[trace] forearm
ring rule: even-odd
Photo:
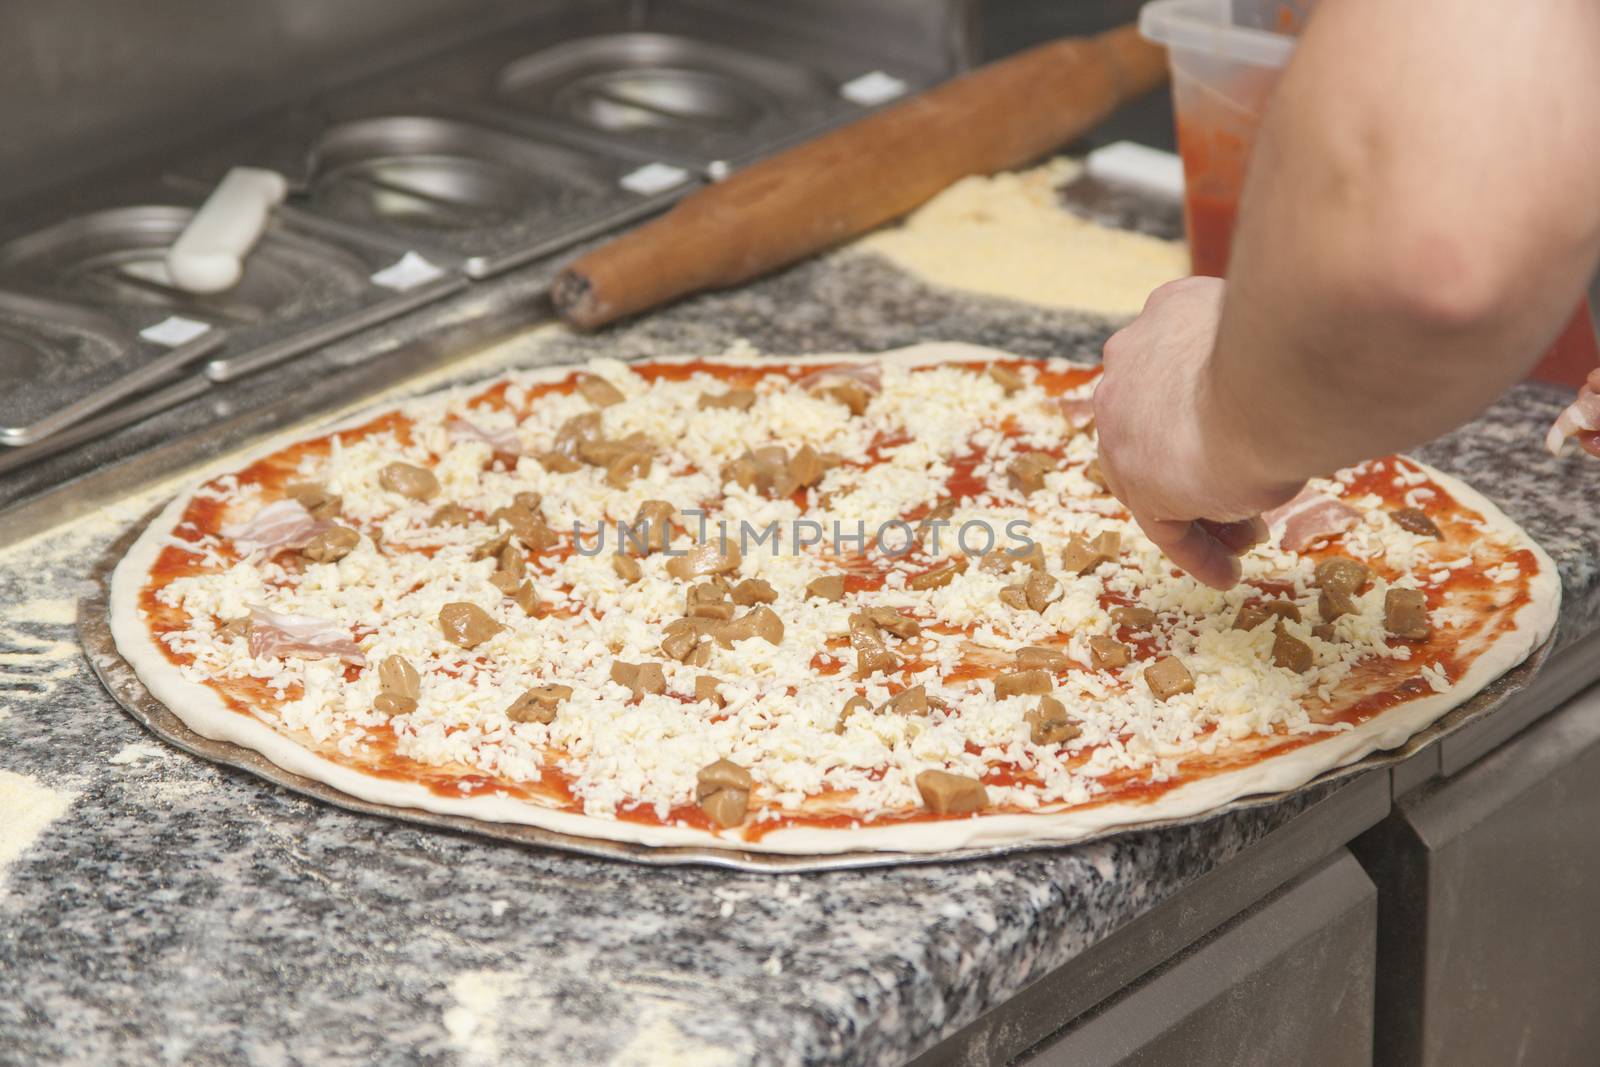
[[[1229,463],[1256,456],[1251,476],[1263,484],[1288,484],[1379,453],[1410,447],[1465,421],[1526,372],[1578,303],[1600,250],[1600,126],[1593,117],[1600,19],[1586,0],[1548,0],[1541,25],[1490,0],[1419,0],[1400,6],[1384,0],[1329,0],[1322,5],[1281,84],[1260,135],[1241,212],[1227,294],[1203,401],[1229,429]]]

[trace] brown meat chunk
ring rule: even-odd
[[[336,524],[318,533],[300,550],[307,560],[318,563],[331,563],[342,559],[357,547],[361,538],[356,531],[347,527]]]
[[[219,633],[231,637],[249,637],[251,622],[248,616],[242,616],[223,621],[219,627]]]
[[[1046,695],[1052,691],[1053,681],[1049,672],[1041,669],[1015,671],[998,674],[994,680],[995,696],[999,698],[1021,695]]]
[[[608,466],[604,481],[613,488],[623,488],[636,478],[648,477],[652,469],[653,461],[650,453],[642,451],[628,451],[616,457]]]
[[[525,556],[519,548],[509,543],[496,556],[497,570],[514,578],[521,578],[526,572],[526,565]]]
[[[905,689],[886,700],[876,711],[881,712],[890,712],[900,714],[912,714],[925,715],[929,712],[930,702],[923,685],[917,685]]]
[[[1271,653],[1273,665],[1289,669],[1298,673],[1304,673],[1312,668],[1314,661],[1312,651],[1309,645],[1288,633],[1280,624],[1277,630]]]
[[[989,801],[985,787],[979,779],[938,770],[929,770],[918,773],[915,782],[926,809],[939,814],[968,814],[987,808]]]
[[[571,458],[577,458],[580,445],[599,441],[604,438],[603,421],[599,412],[587,412],[567,419],[558,430],[553,443],[555,453]]]
[[[670,503],[660,500],[647,500],[640,505],[625,535],[621,535],[621,543],[619,547],[631,555],[646,555],[667,550],[670,546],[673,533],[673,521],[677,511]]]
[[[1153,628],[1157,621],[1157,614],[1152,610],[1141,606],[1131,605],[1123,605],[1112,609],[1110,613],[1112,619],[1120,625],[1128,627],[1136,631],[1147,631]]]
[[[1109,492],[1109,484],[1104,474],[1103,469],[1097,457],[1088,462],[1084,467],[1083,474],[1088,481],[1104,492]]]
[[[1056,469],[1057,460],[1049,454],[1034,452],[1020,455],[1013,459],[1006,467],[1007,480],[1013,489],[1025,495],[1033,493],[1043,488],[1046,474]]]
[[[1156,698],[1163,701],[1177,695],[1193,692],[1195,684],[1193,677],[1183,662],[1174,656],[1166,656],[1159,659],[1144,671],[1145,680]]]
[[[753,778],[746,769],[726,759],[721,759],[701,769],[697,776],[696,799],[701,808],[716,825],[727,828],[741,824],[747,816],[749,793],[753,786]]]
[[[471,521],[471,516],[464,508],[453,502],[447,502],[436,509],[428,521],[431,526],[458,526],[465,525]]]
[[[1101,564],[1116,561],[1120,550],[1120,534],[1115,531],[1104,531],[1090,541],[1077,534],[1071,535],[1062,555],[1063,568],[1069,573],[1081,575],[1091,572]]]
[[[614,440],[600,439],[581,441],[576,445],[577,458],[592,466],[601,467],[609,467],[622,457],[633,453],[652,454],[654,449],[650,441],[641,434],[634,433],[625,438]]]
[[[300,482],[287,485],[284,490],[285,497],[294,499],[316,519],[323,520],[331,519],[340,515],[342,511],[342,497],[330,492],[322,483],[312,482]]]
[[[712,539],[697,545],[684,554],[673,558],[666,564],[666,570],[674,577],[685,581],[706,575],[731,573],[737,570],[742,562],[742,554],[735,540]]]
[[[1425,639],[1431,635],[1431,627],[1428,621],[1426,597],[1421,590],[1392,588],[1385,594],[1385,628],[1391,635],[1410,640]]]
[[[405,659],[397,655],[389,655],[378,666],[378,676],[380,691],[407,698],[414,701],[420,697],[420,676],[413,666]]]
[[[1109,636],[1091,636],[1088,641],[1092,666],[1101,670],[1109,670],[1126,666],[1131,660],[1131,652],[1128,646]]]
[[[1054,671],[1067,669],[1070,663],[1069,657],[1059,649],[1041,646],[1028,646],[1017,651],[1016,658],[1016,667],[1019,671],[1040,670]]]
[[[725,621],[733,619],[736,606],[727,599],[727,591],[725,587],[708,582],[691,586],[686,593],[685,615],[695,618],[704,618]]]
[[[1024,596],[1028,608],[1041,614],[1048,605],[1063,596],[1060,583],[1045,571],[1033,571],[1023,584]]]
[[[441,608],[438,618],[440,628],[445,638],[463,649],[471,650],[486,642],[504,629],[482,608],[470,602],[451,602]]]
[[[870,704],[863,696],[854,695],[847,700],[842,707],[834,729],[834,734],[844,734],[848,721],[852,714],[858,710],[870,710]]]
[[[806,599],[816,598],[832,602],[839,602],[843,600],[845,591],[845,577],[841,575],[831,575],[815,579],[806,586]]]
[[[1406,507],[1391,512],[1390,517],[1394,523],[1406,531],[1422,536],[1442,538],[1442,532],[1433,520],[1420,508]]]
[[[1262,603],[1248,603],[1242,606],[1236,615],[1232,628],[1236,630],[1253,630],[1260,625],[1270,619],[1290,619],[1300,622],[1301,614],[1296,605],[1286,599]]]
[[[698,770],[697,776],[697,795],[702,797],[718,790],[730,788],[746,790],[752,789],[754,784],[752,777],[747,769],[727,759],[720,759]]]
[[[529,723],[536,722],[547,725],[554,721],[559,705],[571,697],[573,691],[571,687],[557,684],[550,684],[527,689],[504,712],[510,720],[517,723]]]
[[[733,642],[756,636],[775,646],[781,643],[785,630],[781,618],[769,607],[759,605],[733,621],[723,624],[718,635],[719,641],[726,647],[731,647]]]
[[[1318,605],[1319,615],[1324,622],[1330,623],[1341,616],[1355,613],[1356,607],[1353,597],[1349,592],[1337,589],[1325,589],[1319,593]]]
[[[899,669],[899,660],[886,646],[879,628],[866,613],[858,613],[850,617],[849,625],[850,643],[857,655],[857,667],[855,677],[863,679],[879,672],[890,673]]]
[[[536,591],[531,582],[525,581],[506,596],[519,606],[526,616],[532,617],[537,614],[540,606]]]
[[[1316,564],[1313,583],[1322,591],[1355,594],[1370,580],[1371,570],[1363,564],[1345,557],[1331,557]]]
[[[499,554],[510,544],[511,533],[507,531],[501,531],[488,540],[477,545],[469,555],[473,561],[489,558],[498,558]]]
[[[417,702],[414,698],[387,692],[380,692],[373,702],[373,709],[382,714],[389,716],[408,714],[416,710]]]
[[[732,588],[731,596],[736,605],[749,606],[757,604],[769,604],[775,602],[777,598],[776,590],[765,579],[745,579]]]
[[[489,516],[489,522],[502,523],[526,546],[535,551],[542,551],[555,545],[560,538],[549,528],[541,512],[514,501],[511,505],[494,510]]]
[[[805,445],[796,451],[789,463],[789,476],[798,488],[809,488],[815,486],[823,477],[827,469],[824,459],[811,445]]]
[[[665,692],[666,686],[664,674],[660,664],[652,661],[647,661],[640,664],[631,664],[616,659],[610,669],[610,676],[612,680],[632,690],[632,699],[636,702],[647,694],[660,694]]]
[[[865,610],[866,617],[877,627],[902,639],[914,637],[921,633],[921,625],[918,620],[896,609],[884,607],[872,607]]]
[[[741,825],[747,816],[748,812],[749,795],[747,791],[736,789],[723,789],[710,794],[698,801],[699,806],[716,826],[723,828],[731,828]]]
[[[400,462],[394,462],[383,467],[378,474],[381,488],[418,501],[433,499],[440,492],[440,485],[435,475],[425,468]]]
[[[853,416],[859,416],[863,414],[871,402],[872,393],[864,384],[848,379],[836,379],[823,386],[814,390],[813,395],[834,401],[845,406]]]
[[[731,388],[719,395],[707,393],[701,393],[696,404],[699,409],[726,409],[744,411],[753,406],[757,399],[757,395],[753,390],[742,388]]]
[[[985,375],[1000,385],[1005,395],[1009,396],[1025,386],[1026,382],[1018,372],[1011,368],[1000,364],[995,364],[988,367]]]
[[[679,619],[668,624],[663,631],[664,635],[660,645],[660,651],[666,658],[681,662],[686,661],[701,639],[694,625],[688,619]]]
[[[906,583],[906,588],[915,591],[925,591],[949,585],[954,578],[965,570],[966,562],[964,558],[956,557],[948,560],[927,571],[911,576]]]
[[[582,464],[570,456],[560,452],[552,451],[538,453],[535,458],[546,470],[552,473],[571,473],[581,469]]]
[[[623,402],[625,398],[624,394],[614,385],[602,377],[594,375],[586,375],[579,382],[577,388],[579,393],[597,407],[607,407]]]
[[[720,708],[726,707],[726,699],[719,691],[720,682],[716,677],[709,675],[700,675],[695,678],[694,699],[698,702],[709,702]]]
[[[624,555],[618,554],[613,556],[612,566],[615,573],[627,584],[632,584],[641,580],[643,574],[641,565],[634,559]]]
[[[1024,584],[1017,584],[1002,588],[998,595],[1001,603],[1008,607],[1021,611],[1029,609],[1026,596],[1026,590]]]
[[[1030,741],[1036,745],[1060,745],[1079,736],[1082,729],[1070,719],[1063,703],[1054,697],[1046,695],[1041,697],[1040,702],[1036,707],[1025,714],[1024,719],[1030,727]]]

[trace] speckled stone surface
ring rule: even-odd
[[[162,1063],[892,1064],[915,1055],[1288,822],[1321,793],[1180,828],[986,862],[784,876],[638,867],[539,852],[342,813],[165,748],[116,710],[76,651],[68,618],[90,560],[117,532],[109,521],[44,539],[0,558],[0,768],[71,797],[70,809],[0,873],[0,1062]],[[887,348],[930,337],[974,341],[1030,354],[1094,355],[1112,324],[930,290],[873,260],[838,258],[805,266],[736,293],[708,296],[599,338],[567,339],[527,350],[528,363],[598,352],[625,356],[719,350],[738,337],[773,352]],[[1474,424],[1423,451],[1428,460],[1468,477],[1546,544],[1563,570],[1567,640],[1600,624],[1600,464],[1545,456],[1536,439],[1560,407],[1557,393],[1523,386]]]

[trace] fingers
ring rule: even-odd
[[[1241,555],[1267,539],[1268,533],[1267,524],[1260,515],[1247,519],[1228,522],[1200,520],[1200,524],[1214,538],[1235,555]]]
[[[1198,522],[1139,519],[1139,524],[1149,538],[1177,566],[1200,582],[1217,589],[1228,589],[1237,584],[1243,570],[1236,550],[1231,549]]]

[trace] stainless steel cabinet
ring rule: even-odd
[[[1397,799],[1391,816],[1351,846],[1379,887],[1380,926],[1376,1061],[1381,1064],[1468,1067],[1475,1065],[1588,1065],[1600,1063],[1600,687],[1590,689],[1461,773],[1423,786]]]
[[[1377,901],[1374,886],[1348,852],[1342,848],[1332,856],[1020,1059],[1018,1067],[1072,1067],[1127,1065],[1356,1065],[1371,1063]]]

